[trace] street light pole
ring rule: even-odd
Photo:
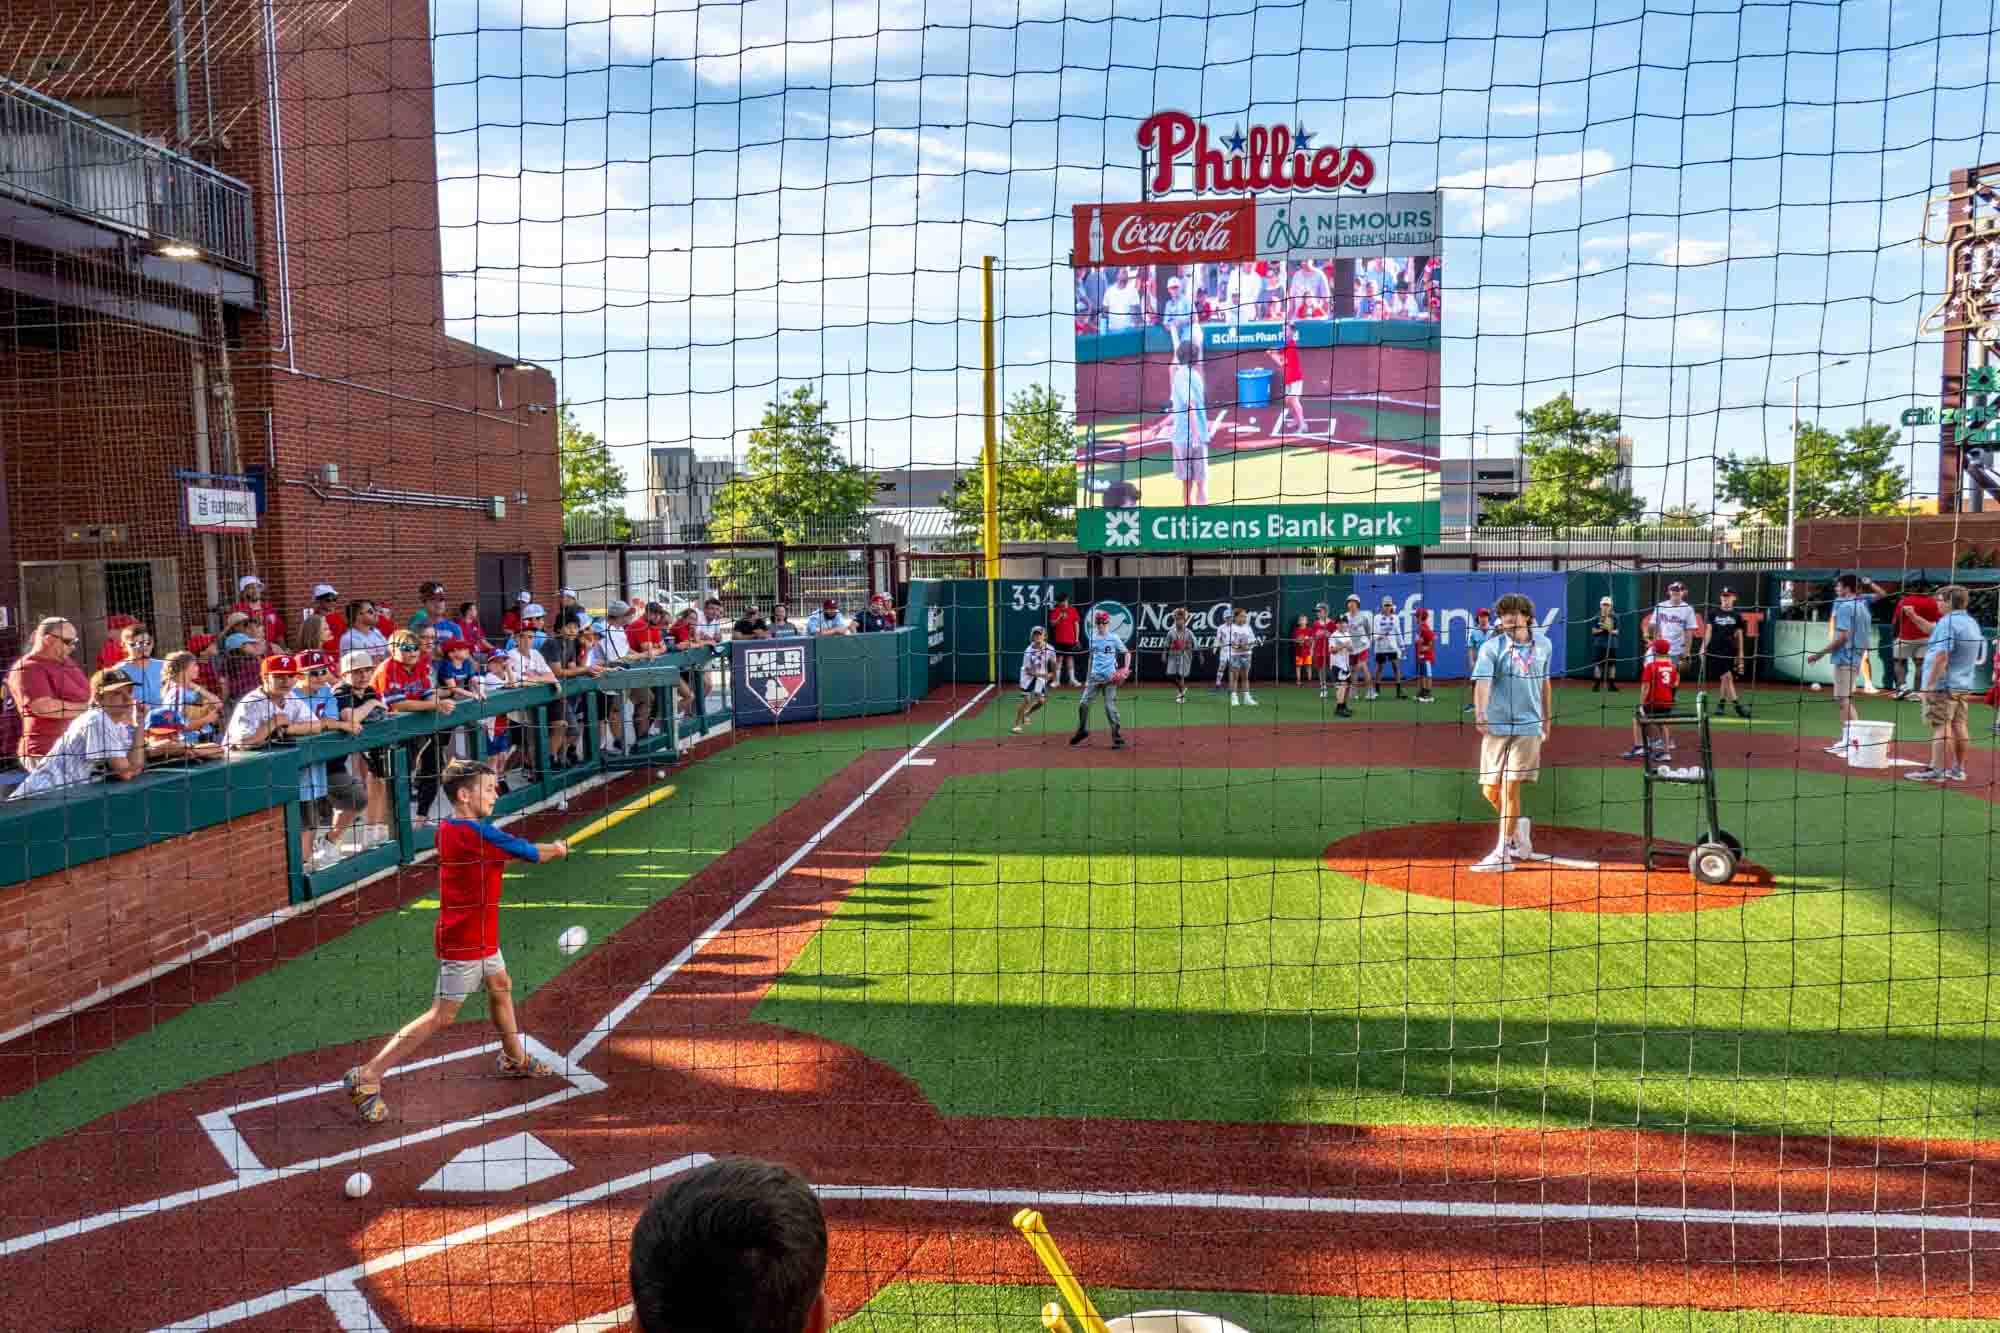
[[[1850,358],[1843,358],[1824,367],[1816,367],[1791,377],[1793,438],[1788,470],[1786,517],[1787,541],[1786,559],[1788,569],[1796,568],[1796,501],[1798,454],[1800,446],[1800,384],[1803,379],[1829,369],[1849,364]]]

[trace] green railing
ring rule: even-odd
[[[504,713],[526,713],[534,725],[516,731],[517,743],[526,746],[533,777],[504,792],[495,814],[505,815],[550,799],[569,787],[610,773],[673,759],[683,739],[699,735],[728,717],[727,711],[709,713],[707,672],[714,655],[704,650],[666,656],[659,665],[623,669],[598,680],[585,678],[503,691],[481,702],[461,701],[447,719],[428,712],[398,714],[353,736],[337,732],[207,763],[157,766],[129,782],[105,781],[0,804],[0,887],[59,872],[275,808],[284,809],[291,900],[298,903],[412,859],[432,846],[433,830],[410,817],[412,781],[404,742],[468,730],[471,755],[484,758],[490,738],[490,725],[476,725]],[[300,768],[384,748],[393,756],[389,781],[392,837],[316,870],[300,862]],[[696,708],[676,729],[637,743],[627,755],[609,759],[599,752],[598,723],[606,706],[631,689],[666,689],[668,693],[684,674],[696,692]],[[583,762],[554,772],[548,762],[549,713],[559,694],[584,700]]]

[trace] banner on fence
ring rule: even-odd
[[[1438,635],[1434,676],[1444,679],[1463,679],[1470,675],[1468,653],[1475,613],[1480,607],[1489,609],[1506,593],[1523,593],[1534,603],[1536,625],[1551,639],[1554,649],[1552,671],[1558,678],[1567,671],[1567,636],[1564,623],[1569,577],[1562,573],[1483,573],[1357,574],[1353,587],[1363,610],[1380,615],[1383,597],[1391,599],[1403,646],[1403,670],[1406,675],[1415,674],[1414,633],[1418,608],[1428,609],[1431,629]]]
[[[1164,679],[1167,644],[1176,609],[1186,609],[1197,648],[1196,676],[1214,671],[1214,644],[1217,630],[1240,606],[1259,641],[1253,655],[1253,680],[1270,680],[1279,663],[1279,640],[1283,640],[1283,653],[1290,654],[1289,629],[1279,624],[1278,582],[1275,578],[1200,577],[1167,579],[1101,579],[1089,584],[1076,580],[1077,598],[1088,623],[1100,609],[1111,614],[1110,629],[1134,652],[1140,681]]]
[[[731,684],[734,724],[739,727],[818,720],[817,681],[813,640],[801,638],[781,640],[739,640],[731,643]]]

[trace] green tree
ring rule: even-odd
[[[760,424],[750,431],[741,474],[719,490],[709,528],[713,541],[769,540],[794,543],[859,541],[865,530],[863,512],[873,493],[868,473],[845,455],[837,438],[839,427],[828,419],[826,402],[809,386],[802,386],[768,404]]]
[[[1895,513],[1909,487],[1905,473],[1891,462],[1901,434],[1885,423],[1866,421],[1839,434],[1811,423],[1799,423],[1792,456],[1798,460],[1796,517],[1800,520]],[[1787,520],[1788,463],[1730,455],[1718,460],[1718,493],[1723,500],[1740,508],[1744,516],[1778,527]]]
[[[1035,384],[1011,396],[1004,410],[997,460],[1000,535],[1003,541],[1071,540],[1075,537],[1076,461],[1079,444],[1075,424],[1062,394],[1045,385]],[[982,544],[985,490],[983,468],[975,466],[962,474],[945,500],[956,547],[977,550]]]
[[[1705,512],[1691,503],[1667,507],[1660,515],[1660,526],[1670,528],[1698,529],[1710,526],[1710,516]]]
[[[629,541],[632,526],[623,509],[628,484],[625,472],[614,460],[609,445],[595,434],[580,427],[567,401],[559,406],[559,466],[566,539],[581,541]]]
[[[1580,410],[1566,393],[1528,411],[1515,413],[1524,430],[1522,450],[1529,472],[1523,494],[1491,508],[1485,521],[1493,525],[1553,528],[1612,526],[1634,522],[1644,510],[1643,501],[1628,489],[1615,489],[1612,483],[1621,463],[1619,452],[1620,418],[1615,414]]]

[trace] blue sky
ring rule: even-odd
[[[973,461],[979,446],[979,257],[999,259],[1003,391],[1041,380],[1071,393],[1069,207],[1138,196],[1136,124],[1154,109],[1184,109],[1213,124],[1288,121],[1375,155],[1375,191],[1445,188],[1444,448],[1511,450],[1513,412],[1561,392],[1624,416],[1650,502],[1710,504],[1712,456],[1732,451],[1787,456],[1791,375],[1845,357],[1851,363],[1803,382],[1807,415],[1839,428],[1936,397],[1939,344],[1916,331],[1943,281],[1941,253],[1917,245],[1925,202],[1958,167],[2000,158],[1996,0],[1762,4],[1277,3],[1078,0],[432,0],[440,189],[450,332],[551,366],[585,422],[614,442],[639,486],[645,445],[692,443],[705,454],[735,453],[769,397],[813,379],[875,467]],[[1904,432],[1915,490],[1935,490],[1935,427]]]

